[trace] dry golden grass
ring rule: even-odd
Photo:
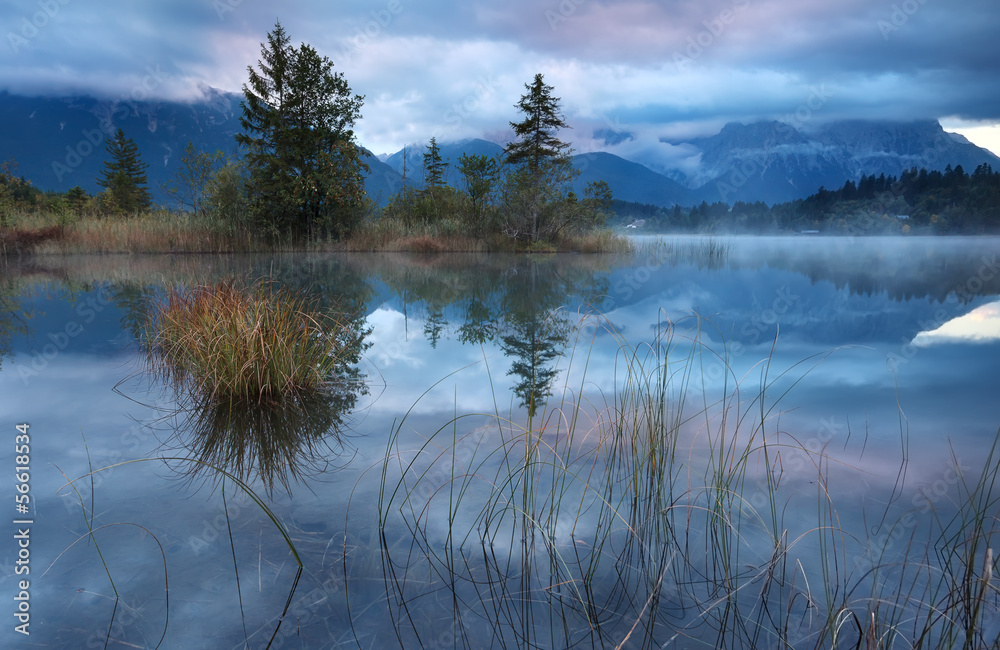
[[[266,282],[245,286],[229,281],[184,291],[172,289],[156,310],[147,334],[149,358],[154,367],[177,379],[192,378],[201,393],[217,399],[238,399],[272,403],[290,395],[310,394],[323,389],[336,369],[342,349],[341,325],[331,316],[319,311],[303,296]]]
[[[172,253],[288,252],[297,251],[324,252],[369,252],[373,251],[430,253],[453,252],[545,252],[568,251],[592,253],[631,252],[631,245],[627,239],[607,231],[590,232],[563,237],[557,243],[536,243],[529,247],[498,234],[480,237],[467,233],[460,223],[446,218],[436,223],[406,224],[398,219],[388,218],[366,221],[345,241],[317,240],[308,242],[286,239],[277,242],[263,239],[244,229],[236,229],[203,216],[159,210],[133,215],[111,216],[23,213],[9,216],[10,226],[7,237],[8,245],[3,249],[4,235],[0,231],[0,249],[9,252],[31,252],[37,255]]]

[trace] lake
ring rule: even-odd
[[[9,512],[0,592],[9,600],[4,647],[275,648],[693,647],[986,646],[1000,640],[995,559],[1000,388],[1000,238],[638,237],[636,255],[308,254],[265,256],[90,256],[7,260],[0,286],[0,390]],[[150,371],[141,343],[148,315],[167,290],[234,279],[264,278],[307,295],[365,334],[356,376],[342,379],[331,395],[278,411],[194,401],[184,383]]]

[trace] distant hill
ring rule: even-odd
[[[239,130],[239,99],[233,95],[216,94],[199,103],[143,102],[130,103],[99,100],[88,97],[55,98],[23,97],[2,93],[0,97],[0,120],[3,126],[0,136],[0,159],[15,158],[19,165],[19,173],[41,189],[63,191],[78,185],[92,193],[99,190],[96,180],[107,157],[103,140],[120,127],[135,141],[143,161],[148,164],[147,178],[155,201],[165,200],[160,186],[173,176],[186,143],[191,140],[197,148],[208,151],[221,150],[226,153],[236,153],[235,135]]]
[[[821,188],[838,188],[848,180],[858,181],[862,175],[900,176],[904,171],[914,168],[943,171],[949,164],[972,170],[981,164],[1000,165],[1000,158],[988,151],[974,145],[962,136],[945,132],[937,121],[899,122],[851,120],[831,122],[808,134],[780,122],[765,121],[749,124],[729,123],[717,135],[691,140],[690,144],[701,150],[701,168],[690,184],[699,198],[708,202],[762,201],[774,203],[804,198]]]
[[[657,205],[669,207],[675,204],[688,205],[695,203],[695,193],[675,181],[644,166],[605,152],[596,152],[573,156],[573,164],[581,173],[574,185],[574,189],[582,198],[587,182],[605,180],[612,189],[613,196],[619,200]]]
[[[493,142],[480,139],[467,139],[459,141],[437,144],[443,161],[449,165],[446,171],[445,179],[448,184],[457,187],[461,186],[460,174],[456,170],[462,155],[484,155],[488,157],[500,156],[504,151],[503,147]],[[423,156],[427,151],[429,144],[429,138],[427,143],[409,145],[385,158],[385,163],[401,175],[404,170],[404,151],[407,183],[415,187],[423,187],[424,183],[423,174]]]
[[[957,135],[946,133],[936,121],[899,122],[854,120],[829,123],[807,132],[776,121],[727,124],[718,134],[685,142],[700,152],[700,165],[694,173],[669,170],[664,174],[606,151],[576,155],[572,162],[582,172],[574,188],[580,195],[589,180],[606,180],[617,199],[665,207],[736,201],[777,203],[810,196],[822,186],[830,190],[865,175],[899,176],[912,167],[943,171],[948,164],[972,170],[984,162],[1000,169],[1000,158]],[[242,96],[205,87],[199,102],[123,102],[81,97],[26,97],[0,92],[0,161],[13,157],[19,164],[19,173],[43,190],[64,191],[78,184],[90,192],[99,191],[96,182],[106,157],[102,139],[120,127],[134,140],[148,166],[148,181],[156,201],[166,201],[161,185],[175,176],[183,149],[189,140],[200,150],[235,153]],[[403,186],[403,150],[380,159],[372,154],[365,159],[371,169],[365,188],[377,203],[383,204]],[[455,166],[463,153],[496,156],[504,150],[499,144],[479,139],[439,143],[443,159],[450,164],[445,180],[456,187],[462,185]],[[420,188],[423,184],[422,162],[427,142],[405,148],[407,183]]]
[[[18,96],[0,92],[0,160],[15,159],[18,164],[18,173],[43,190],[64,191],[78,185],[94,194],[101,189],[96,183],[107,156],[102,139],[120,128],[135,141],[142,158],[148,165],[147,178],[155,202],[167,202],[162,185],[173,179],[180,164],[180,157],[188,141],[202,151],[220,150],[227,154],[237,154],[234,136],[242,130],[239,123],[242,96],[206,89],[203,101],[191,103],[171,102],[123,102],[81,97],[55,98]],[[401,177],[372,154],[365,159],[372,171],[366,181],[366,189],[373,200],[384,202],[402,186]]]

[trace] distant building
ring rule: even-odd
[[[645,219],[640,219],[634,221],[626,226],[626,228],[633,228],[635,229],[644,227],[645,223]]]
[[[818,235],[820,231],[818,230],[803,230],[798,234],[802,235],[806,235],[813,236]]]
[[[907,215],[896,215],[896,218],[899,220],[909,220],[911,216]]]

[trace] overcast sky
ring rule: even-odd
[[[307,42],[332,59],[356,92],[366,96],[362,119],[355,128],[361,143],[378,153],[398,150],[403,144],[477,137],[505,141],[508,122],[519,118],[514,104],[538,71],[553,86],[573,130],[562,133],[581,152],[602,148],[608,137],[645,156],[679,138],[716,133],[725,122],[796,116],[802,128],[837,118],[939,119],[948,130],[960,130],[977,143],[1000,152],[1000,7],[995,0],[509,0],[362,0],[265,2],[261,0],[6,0],[0,7],[4,35],[0,53],[0,88],[19,93],[120,95],[132,93],[176,99],[197,97],[205,84],[238,93],[267,33],[279,18],[294,43]]]

